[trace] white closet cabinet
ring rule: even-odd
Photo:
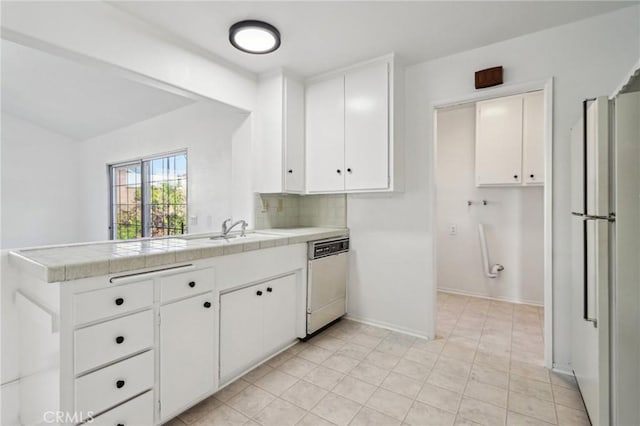
[[[543,91],[524,94],[483,101],[476,104],[476,146],[475,161],[477,186],[514,186],[544,184],[544,116]]]
[[[393,117],[394,105],[394,75],[392,58],[386,57],[314,80],[307,85],[305,98],[306,104],[306,169],[307,173],[306,192],[311,193],[336,192],[365,192],[390,191],[394,189],[394,164],[395,158]]]
[[[160,307],[160,390],[161,416],[164,421],[178,413],[195,400],[214,390],[215,383],[216,349],[214,341],[216,318],[212,291],[203,294],[167,304]]]
[[[257,192],[266,193],[303,193],[305,181],[304,160],[304,87],[300,81],[283,73],[278,73],[265,76],[261,76],[258,83],[257,114],[256,155],[254,159],[257,178],[254,185]]]
[[[282,277],[220,295],[220,383],[224,383],[240,374],[249,367],[271,355],[296,339],[296,281],[295,274]]]

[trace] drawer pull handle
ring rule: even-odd
[[[271,293],[273,290],[271,287],[268,287],[267,290],[267,292]]]
[[[116,387],[119,389],[120,389],[125,386],[125,381],[123,380],[118,380],[116,383]]]
[[[118,306],[122,305],[124,303],[124,299],[122,298],[116,298],[115,300],[115,304]]]
[[[350,173],[352,173],[352,169],[351,168],[347,168],[347,172]]]
[[[257,296],[261,296],[263,293],[263,292],[259,290],[256,292]]]
[[[209,301],[205,301],[207,302],[204,302],[203,306],[208,309],[209,308],[211,307],[211,303]]]
[[[339,175],[340,174],[342,173],[340,169],[336,169],[338,170],[336,171]]]
[[[194,288],[196,284],[195,281],[192,281],[188,283],[189,287]]]
[[[513,179],[518,179],[518,175],[517,174],[513,176],[515,178]]]
[[[117,344],[121,344],[124,342],[125,338],[122,336],[117,336],[115,340],[115,341]]]
[[[288,171],[289,174],[292,174],[293,172],[292,168],[291,170],[290,168]]]
[[[122,423],[119,423],[115,426],[126,426]]]
[[[531,178],[533,179],[534,178],[534,174],[531,174],[530,177]]]

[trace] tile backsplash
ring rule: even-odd
[[[316,195],[307,195],[303,196],[292,194],[255,194],[255,229],[290,227],[311,226],[346,227],[347,218],[346,195],[342,194]]]

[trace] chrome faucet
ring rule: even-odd
[[[229,218],[222,222],[222,237],[226,237],[231,230],[236,226],[240,224],[241,226],[241,232],[240,236],[244,237],[245,236],[245,232],[248,225],[248,223],[244,220],[239,220],[235,222],[230,225],[227,224],[233,221]]]

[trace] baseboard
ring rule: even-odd
[[[552,370],[553,371],[562,374],[567,375],[574,376],[573,370],[572,369],[569,365],[559,364],[554,364]]]
[[[397,325],[356,316],[350,314],[346,314],[345,319],[346,319],[365,324],[385,329],[403,334],[409,335],[411,336],[429,340],[433,340],[433,338],[419,331],[407,328],[397,326]]]
[[[477,293],[458,290],[454,289],[446,288],[438,288],[437,291],[440,292],[454,294],[459,295],[470,296],[485,299],[498,301],[507,302],[518,304],[529,305],[539,307],[544,307],[543,303],[521,299],[513,299],[505,297],[492,297]]]

